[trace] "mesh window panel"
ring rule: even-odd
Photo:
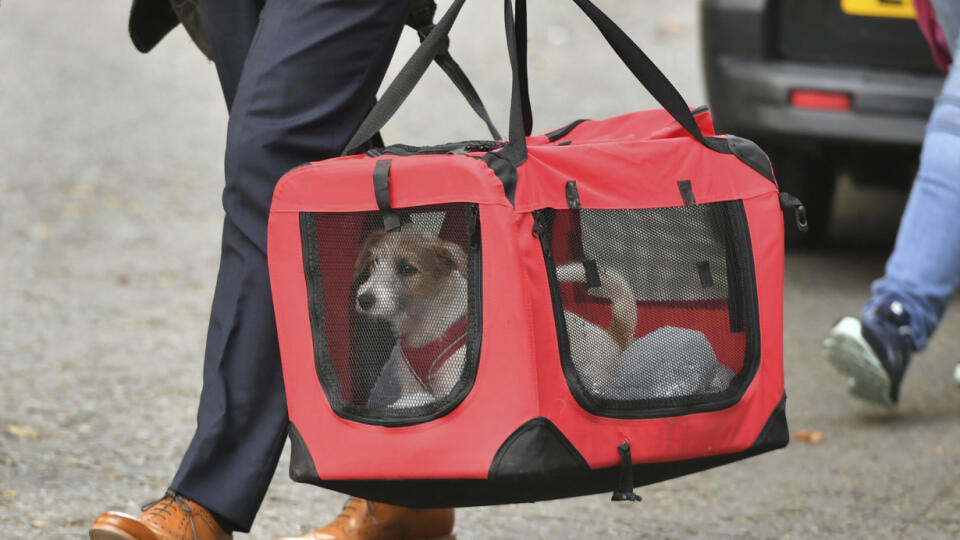
[[[597,414],[620,416],[642,416],[654,410],[687,409],[719,404],[739,395],[753,371],[759,343],[749,239],[741,203],[715,203],[687,207],[633,210],[594,210],[544,211],[540,216],[549,222],[543,240],[548,263],[556,277],[553,287],[563,365],[572,391],[586,408]]]
[[[403,224],[398,230],[385,231],[380,213],[301,213],[301,226],[311,322],[318,375],[331,405],[340,416],[361,422],[385,425],[406,425],[432,420],[452,410],[467,395],[476,374],[481,324],[480,307],[480,233],[476,205],[451,205],[447,206],[398,210]]]

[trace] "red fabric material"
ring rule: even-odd
[[[731,154],[710,150],[691,138],[663,111],[644,111],[581,124],[562,139],[571,143],[562,147],[541,135],[529,138],[529,159],[519,168],[515,205],[506,199],[502,183],[476,155],[391,156],[391,202],[398,208],[462,202],[477,203],[482,232],[482,333],[475,381],[465,399],[447,415],[427,423],[402,427],[380,427],[351,421],[336,415],[317,376],[299,222],[301,212],[348,213],[378,210],[371,180],[376,158],[354,156],[331,159],[293,170],[281,179],[274,193],[268,236],[269,264],[290,418],[310,451],[318,475],[325,480],[368,479],[486,478],[498,449],[519,426],[538,416],[550,420],[594,469],[619,465],[618,444],[632,442],[633,463],[659,463],[740,452],[751,446],[783,396],[782,335],[783,219],[776,185]],[[565,183],[575,178],[583,208],[620,209],[678,207],[685,205],[676,182],[689,179],[698,204],[742,200],[750,233],[759,310],[761,356],[757,370],[739,401],[723,409],[663,418],[626,420],[596,416],[580,406],[570,391],[560,362],[553,308],[541,244],[534,234],[532,210],[567,207]],[[670,320],[702,331],[717,349],[744,347],[731,332],[724,304],[638,303],[638,335],[654,330],[652,321]],[[321,240],[321,252],[335,261],[352,257],[344,246],[325,246]],[[696,116],[707,135],[713,134],[709,112]],[[352,294],[348,285],[332,293],[348,305]],[[605,324],[606,311],[596,311],[596,323]],[[338,281],[349,284],[349,270],[343,269]],[[720,360],[738,370],[732,356]]]
[[[914,8],[917,14],[917,21],[921,31],[927,40],[934,58],[937,64],[945,74],[947,73],[952,63],[952,55],[944,33],[940,25],[935,11],[929,0],[914,0]]]
[[[701,331],[710,343],[719,361],[737,373],[742,369],[744,360],[746,337],[743,332],[730,332],[728,304],[725,298],[713,300],[638,302],[636,330],[634,336],[638,338],[666,326],[672,326]],[[588,321],[602,328],[608,328],[612,318],[611,304],[608,300],[589,296],[585,284],[561,284],[561,294],[566,300],[564,307]]]
[[[429,385],[430,374],[438,369],[463,346],[466,344],[468,323],[466,315],[448,329],[441,338],[419,348],[412,347],[401,338],[400,345],[403,354],[414,372],[424,384]]]

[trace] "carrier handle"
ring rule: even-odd
[[[621,60],[662,107],[693,137],[706,146],[712,147],[711,143],[704,137],[687,103],[676,88],[663,73],[633,40],[601,10],[589,0],[573,0],[594,24]],[[528,86],[527,53],[527,19],[526,0],[517,0],[516,17],[516,38],[519,48],[519,77],[524,130],[525,135],[530,135],[532,130],[532,114]],[[516,120],[511,116],[511,123]]]
[[[450,30],[466,0],[454,0],[448,10],[428,34],[414,53],[368,114],[346,146],[343,155],[353,154],[364,150],[366,143],[374,137],[396,112],[422,77],[430,63],[445,50]],[[526,62],[520,63],[517,59],[517,36],[514,25],[512,4],[510,0],[504,0],[508,48],[511,58],[511,69],[514,81],[511,102],[511,118],[509,140],[516,142],[507,144],[500,153],[505,157],[514,156],[509,160],[515,167],[526,159],[526,144],[524,138],[524,108],[520,101],[525,101],[529,112],[528,92],[521,92],[520,87],[526,88]],[[519,148],[513,148],[513,144],[519,144]],[[526,35],[525,28],[521,35]],[[528,122],[532,127],[532,119]]]
[[[470,106],[487,126],[494,141],[502,138],[490,117],[482,101],[471,82],[462,69],[449,52],[449,39],[445,39],[444,43],[445,47],[434,59],[437,64],[459,90]],[[433,21],[437,6],[434,0],[415,0],[411,6],[406,25],[416,30],[421,44],[436,26]]]
[[[709,148],[715,147],[702,133],[688,105],[676,88],[633,40],[602,11],[589,0],[572,0],[587,15],[627,67],[663,108],[694,138]],[[465,0],[454,0],[451,6],[403,68],[368,115],[346,147],[344,155],[358,152],[391,118],[419,81],[431,61],[440,52]],[[515,167],[523,163],[527,156],[525,136],[531,132],[532,116],[527,82],[526,55],[526,0],[518,0],[515,23],[511,0],[504,0],[506,34],[512,72],[512,85],[509,138],[509,143],[497,154]]]
[[[703,135],[687,103],[676,88],[663,73],[631,38],[601,10],[589,0],[573,0],[591,20],[622,61],[640,82],[664,109],[693,137],[709,148],[714,147]]]

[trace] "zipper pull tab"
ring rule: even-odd
[[[798,230],[805,233],[809,230],[806,209],[802,202],[798,198],[787,192],[780,192],[780,205],[783,210],[792,209],[794,213],[795,221]]]
[[[617,447],[621,457],[621,464],[617,487],[612,496],[612,501],[620,501],[641,502],[643,498],[634,492],[631,447],[629,442],[625,442]]]

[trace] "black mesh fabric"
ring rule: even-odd
[[[359,421],[380,424],[408,424],[430,420],[448,412],[461,401],[472,384],[476,371],[480,330],[479,276],[479,232],[476,207],[470,204],[399,210],[402,227],[386,232],[380,213],[301,213],[305,268],[318,374],[331,405],[339,415]]]
[[[756,327],[750,323],[752,276],[745,254],[749,251],[749,239],[738,229],[740,208],[727,202],[675,208],[632,210],[579,210],[549,211],[545,250],[556,277],[554,291],[561,351],[568,381],[579,400],[599,414],[629,415],[662,408],[681,408],[718,402],[740,391],[752,366],[748,344],[756,342]]]

